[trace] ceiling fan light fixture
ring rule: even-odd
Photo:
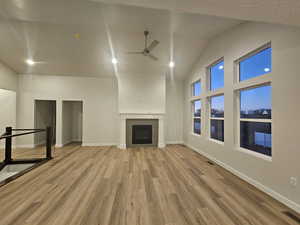
[[[112,58],[112,62],[113,64],[117,64],[118,62],[119,61],[115,58]]]
[[[31,66],[35,64],[35,63],[32,59],[28,59],[27,58],[26,63]]]
[[[175,65],[176,64],[172,61],[170,61],[169,66],[171,68],[173,68]]]

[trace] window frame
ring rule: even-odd
[[[207,79],[206,86],[206,92],[209,93],[217,93],[221,91],[222,92],[224,92],[225,80],[225,62],[224,57],[222,57],[216,60],[212,63],[207,66],[206,69],[206,81]],[[211,68],[221,62],[223,61],[224,63],[224,69],[223,67],[224,73],[223,78],[224,82],[224,86],[220,88],[213,90],[211,88]]]
[[[200,96],[201,96],[203,90],[202,89],[201,79],[199,79],[197,80],[193,82],[192,81],[191,88],[191,96],[192,98],[196,98]],[[194,84],[195,84],[199,82],[200,84],[200,94],[198,95],[194,95],[194,89],[195,91]]]
[[[244,60],[249,58],[269,48],[273,49],[272,48],[272,46],[271,42],[269,42],[265,44],[248,53],[247,53],[241,57],[234,61],[235,67],[235,82],[237,83],[246,82],[250,80],[255,79],[259,77],[266,76],[272,73],[272,69],[271,72],[263,74],[259,76],[254,77],[241,81],[240,78],[240,62],[244,61]]]
[[[192,133],[195,135],[201,136],[202,134],[202,100],[200,99],[196,99],[191,101],[192,107]],[[194,115],[195,109],[195,103],[196,101],[200,101],[201,109],[200,107],[201,112],[199,117]],[[194,132],[194,120],[196,119],[200,119],[200,134]]]
[[[241,146],[240,140],[241,136],[240,131],[240,125],[241,121],[250,122],[254,122],[271,123],[271,136],[273,133],[273,126],[272,119],[262,119],[258,118],[254,119],[248,118],[240,118],[241,106],[241,91],[248,90],[266,86],[272,86],[272,76],[273,68],[270,73],[263,74],[259,76],[251,78],[246,80],[240,81],[240,76],[239,63],[245,59],[250,57],[268,48],[272,48],[271,42],[269,42],[251,52],[246,54],[238,59],[239,60],[234,61],[235,72],[235,76],[236,81],[234,87],[235,103],[236,111],[235,109],[236,116],[235,114],[236,120],[236,130],[235,141],[237,150],[242,152],[268,161],[272,161],[273,153],[273,138],[272,136],[271,152],[271,156],[266,155],[262,153],[256,152],[250,149],[245,148]],[[271,101],[271,107],[273,105]],[[273,118],[273,111],[272,116]],[[272,100],[273,102],[273,97]]]
[[[208,120],[209,120],[208,127],[208,134],[209,140],[217,143],[220,144],[224,145],[225,141],[225,130],[224,128],[224,132],[223,137],[224,135],[224,141],[222,141],[215,139],[211,137],[211,120],[223,120],[224,126],[225,129],[225,95],[223,92],[222,94],[212,95],[208,97],[208,105],[209,105],[208,109],[209,113]],[[211,102],[213,101],[211,101],[213,97],[218,97],[220,96],[224,96],[224,116],[222,117],[212,117],[211,114],[212,105]]]

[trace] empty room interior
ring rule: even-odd
[[[299,92],[300,80],[300,2],[296,0],[239,0],[217,1],[195,0],[182,1],[136,0],[1,0],[0,5],[0,225],[211,225],[300,225],[300,121],[298,117],[300,110]]]

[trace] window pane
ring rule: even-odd
[[[212,91],[217,89],[225,87],[224,86],[224,61],[222,61],[217,64],[211,67],[210,68],[210,90],[212,90]]]
[[[240,93],[240,116],[241,118],[264,119],[271,119],[272,108],[271,105],[272,100],[271,91],[272,91],[271,86],[264,86],[260,87],[246,90],[242,90]]]
[[[193,102],[194,106],[193,109],[194,107],[194,117],[201,117],[201,101],[199,100],[197,100]]]
[[[199,134],[201,134],[201,119],[199,118],[195,119],[194,120],[194,133]]]
[[[211,117],[223,118],[224,116],[224,95],[220,95],[222,96],[211,97]]]
[[[252,56],[243,60],[239,63],[239,67],[240,81],[246,80],[255,77],[265,74],[270,73],[272,69],[271,60],[272,49],[271,48],[267,48]]]
[[[198,82],[193,83],[193,96],[200,96],[201,92],[201,85],[200,81],[196,81]]]
[[[218,140],[223,142],[224,140],[224,120],[216,120],[212,119],[211,122],[211,138]]]
[[[265,155],[271,156],[272,140],[271,127],[271,123],[251,122],[241,121],[240,124],[240,146],[249,150],[264,154]]]

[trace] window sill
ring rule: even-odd
[[[245,153],[258,158],[271,162],[272,162],[272,158],[271,156],[267,156],[261,153],[254,152],[248,149],[240,147],[237,147],[237,150],[241,152]]]
[[[209,138],[209,141],[214,142],[220,145],[223,145],[224,147],[224,142],[211,138]]]
[[[203,135],[191,132],[190,134],[196,137],[201,137]]]

